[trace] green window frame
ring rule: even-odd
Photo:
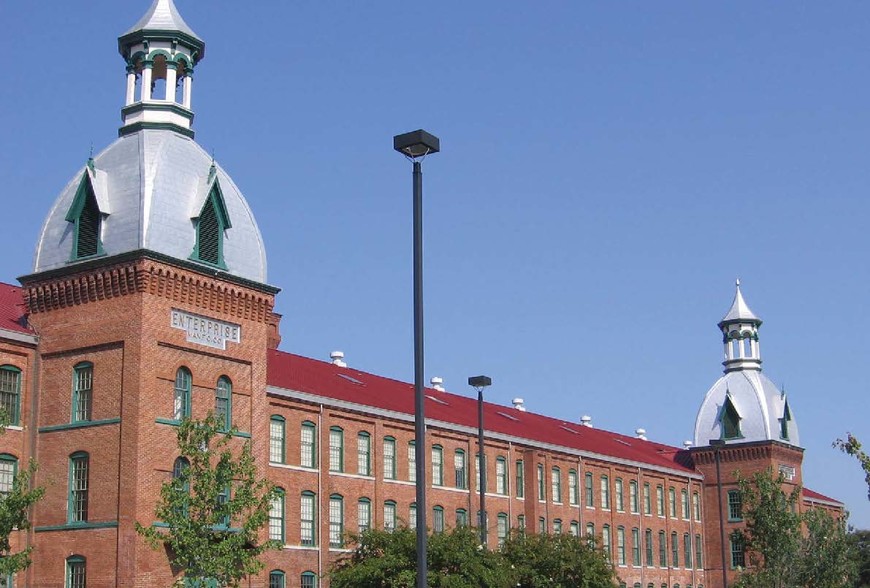
[[[416,482],[416,445],[414,440],[410,440],[408,444],[408,481],[412,482]],[[394,474],[394,478],[397,476]]]
[[[211,190],[203,205],[199,215],[196,219],[196,241],[190,259],[221,268],[226,269],[223,252],[224,236],[226,230],[232,227],[218,182],[215,180]]]
[[[445,529],[445,522],[444,511],[443,507],[439,505],[435,505],[433,508],[433,517],[432,528],[434,533],[443,533]]]
[[[671,533],[671,541],[672,563],[673,568],[679,568],[679,542],[677,533],[675,531]]]
[[[651,568],[654,564],[653,555],[653,534],[651,529],[647,528],[644,535],[645,541],[645,545],[646,565]]]
[[[743,536],[738,533],[735,533],[730,537],[731,569],[741,568],[745,568],[745,557]]]
[[[183,366],[177,369],[175,380],[174,389],[173,418],[178,421],[191,417],[191,400],[192,378],[190,370]]]
[[[789,440],[789,429],[788,424],[792,419],[790,410],[787,400],[784,405],[783,416],[779,419],[780,427],[780,438],[784,440]]]
[[[659,567],[663,568],[667,568],[667,541],[665,531],[661,530],[658,534],[659,550]]]
[[[580,537],[580,525],[578,521],[572,520],[569,525],[569,533],[574,537]]]
[[[394,437],[388,436],[383,438],[383,475],[384,479],[396,479],[396,441]]]
[[[602,527],[602,538],[601,545],[604,555],[608,561],[612,561],[611,540],[611,529],[609,524],[604,524]]]
[[[636,480],[631,480],[629,483],[630,497],[629,495],[630,511],[631,513],[635,514],[639,513],[638,492],[638,484]]]
[[[503,457],[497,457],[495,464],[496,486],[496,493],[502,495],[507,495],[507,484],[506,459]]]
[[[65,588],[86,588],[87,581],[86,558],[80,555],[73,555],[65,559]]]
[[[602,475],[600,478],[601,508],[607,510],[605,509],[610,509],[610,494],[609,479],[607,475]]]
[[[68,523],[82,523],[88,521],[89,486],[89,455],[85,452],[75,452],[69,456],[69,484],[67,517]]]
[[[317,453],[317,427],[314,422],[305,420],[301,423],[300,438],[300,466],[308,468],[318,468]]]
[[[691,513],[690,510],[689,497],[687,489],[681,489],[681,502],[682,518],[685,520],[690,520]]]
[[[701,510],[700,497],[698,491],[693,492],[692,499],[694,515],[694,520],[700,522],[701,520]]]
[[[553,503],[562,503],[561,477],[561,470],[557,467],[553,467],[551,470],[551,497]]]
[[[357,434],[357,471],[358,475],[371,476],[371,436],[367,431],[362,431]]]
[[[697,569],[703,569],[703,549],[702,540],[700,534],[695,534],[695,567]],[[700,584],[698,588],[701,588]]]
[[[524,498],[524,460],[516,460],[516,498]]]
[[[556,535],[561,535],[563,530],[563,524],[561,518],[557,518],[553,520],[553,534]]]
[[[268,516],[268,529],[269,539],[283,543],[285,542],[285,492],[283,488],[278,487],[271,498]]]
[[[332,548],[342,548],[344,544],[344,503],[343,496],[339,494],[332,494],[329,499],[329,546]]]
[[[594,493],[593,486],[594,488],[593,474],[590,472],[585,472],[585,497],[586,507],[594,508]]]
[[[595,533],[595,528],[594,523],[590,522],[589,521],[586,525],[586,532],[587,538],[588,538],[592,541],[594,541]]]
[[[637,567],[641,566],[641,546],[640,529],[636,527],[632,529],[632,565]]]
[[[215,391],[215,415],[219,422],[222,431],[229,431],[232,427],[232,384],[230,379],[226,376],[222,376],[218,379]]]
[[[684,566],[687,570],[692,568],[692,550],[691,535],[688,533],[684,533],[683,537],[684,551]]]
[[[6,423],[11,426],[20,426],[21,385],[21,370],[14,366],[8,365],[4,365],[0,367],[0,411],[4,412]]]
[[[388,500],[384,502],[384,529],[388,532],[393,532],[396,528],[397,519],[396,502],[392,500]]]
[[[483,470],[486,466],[486,462],[484,457],[484,462],[481,466],[481,460],[480,455],[478,452],[475,456],[475,473],[476,477],[475,484],[475,490],[479,492],[481,488],[481,474]],[[487,478],[486,482],[489,482],[489,479]]]
[[[300,579],[300,584],[301,588],[317,588],[318,584],[318,579],[315,573],[310,571],[306,571],[301,574]]]
[[[676,490],[672,485],[668,490],[668,507],[669,505],[668,513],[670,518],[676,518]]]
[[[316,523],[317,515],[316,494],[311,491],[302,491],[300,499],[300,544],[303,546],[315,546],[317,543]]]
[[[466,509],[460,508],[455,510],[455,517],[456,527],[466,527],[468,524],[468,514]]]
[[[656,492],[657,516],[662,517],[664,516],[664,490],[662,485],[656,485]]]
[[[577,471],[571,468],[568,473],[568,485],[569,505],[575,506],[579,504],[579,492]]]
[[[269,588],[286,588],[285,577],[285,573],[280,570],[272,570],[269,574]]]
[[[101,241],[101,232],[102,214],[97,203],[96,196],[88,172],[86,170],[80,182],[70,208],[66,215],[65,220],[74,224],[70,261],[74,261],[100,255],[104,253]],[[89,161],[89,166],[92,166],[92,161]]]
[[[517,527],[520,534],[525,534],[526,526],[526,518],[524,514],[517,514]]]
[[[538,522],[538,534],[542,534],[540,535],[546,534],[547,526],[545,517],[539,517]],[[478,523],[480,520],[480,516],[478,516]]]
[[[358,498],[357,509],[357,522],[358,534],[361,535],[371,529],[371,501],[366,497]]]
[[[464,450],[460,449],[456,449],[454,453],[454,459],[455,487],[458,489],[467,489],[468,483],[468,476],[466,454]]]
[[[740,426],[741,418],[730,396],[726,396],[723,408],[721,409],[720,419],[722,439],[734,439],[742,437]]]
[[[616,510],[619,512],[624,512],[624,484],[622,478],[615,478],[615,484]]]
[[[415,502],[411,502],[409,506],[408,529],[416,529],[417,525],[417,507]]]
[[[329,432],[329,472],[344,472],[344,430],[339,426],[331,426]]]
[[[15,478],[17,474],[18,460],[15,456],[5,453],[0,454],[0,499],[11,493],[14,487]]]
[[[74,366],[73,371],[72,394],[72,406],[71,422],[75,423],[91,421],[92,419],[93,365],[91,362],[80,362]]]
[[[537,477],[538,495],[537,497],[539,502],[545,502],[545,483],[544,466],[541,464],[537,464]]]
[[[509,530],[509,518],[507,513],[503,512],[499,512],[497,516],[497,540],[499,548],[503,546],[507,538]]]
[[[651,515],[651,488],[649,483],[644,483],[643,489],[643,493],[644,515]]]
[[[728,522],[737,522],[743,520],[742,513],[742,496],[739,490],[730,490],[727,495],[728,511]]]
[[[444,481],[443,476],[443,447],[440,445],[433,445],[431,449],[432,473],[432,486],[443,486]]]
[[[617,539],[616,543],[617,551],[617,564],[624,567],[626,564],[625,528],[622,525],[617,528]]]
[[[283,416],[277,415],[271,415],[270,420],[270,432],[269,461],[272,463],[284,464],[286,459],[286,420]]]

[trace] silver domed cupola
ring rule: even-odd
[[[743,297],[738,279],[734,299],[730,309],[718,324],[723,336],[725,351],[724,374],[708,391],[697,415],[694,434],[695,447],[707,446],[712,439],[720,439],[728,443],[741,443],[759,441],[777,441],[799,447],[798,428],[784,390],[780,390],[761,370],[760,349],[758,343],[758,329],[762,323],[761,319],[750,310]]]

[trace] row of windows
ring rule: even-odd
[[[192,416],[192,374],[186,367],[182,367],[177,370],[173,391],[173,418],[178,421]],[[214,394],[214,413],[224,430],[229,430],[232,426],[232,382],[227,376],[220,376],[217,381]]]
[[[286,588],[286,574],[281,570],[272,570],[269,574],[269,588]],[[300,576],[300,584],[301,588],[317,588],[318,583],[316,574],[311,571],[305,571]]]
[[[641,530],[637,527],[630,529],[631,537],[631,543],[630,562],[632,566],[642,566],[641,553],[643,549],[645,557],[642,564],[653,568],[656,564],[655,556],[657,551],[657,565],[662,568],[670,567],[675,568],[680,567],[681,551],[683,567],[687,569],[694,567],[698,569],[703,569],[703,552],[701,534],[695,534],[693,543],[692,536],[688,533],[683,533],[681,550],[679,536],[675,531],[670,534],[670,543],[664,530],[657,533],[657,542],[654,546],[652,529],[646,529],[641,542]],[[623,566],[628,564],[626,529],[620,525],[616,530],[616,544],[612,546],[610,525],[604,525],[602,529],[601,542],[602,549],[608,557],[613,557],[615,548],[615,564]],[[595,531],[593,523],[587,523],[586,529],[587,535],[594,536]],[[670,550],[670,562],[668,558]]]
[[[317,436],[316,424],[305,420],[300,427],[300,466],[314,468],[318,467],[316,442]],[[286,419],[274,414],[270,421],[270,462],[282,464],[286,462]],[[334,426],[329,429],[328,467],[331,472],[345,472],[345,437],[342,427]],[[357,433],[355,474],[368,476],[372,475],[372,438],[367,431]],[[645,514],[651,514],[651,491],[649,483],[644,484],[641,497],[637,480],[630,480],[628,486],[627,506],[632,513],[640,513],[641,503]],[[395,437],[388,436],[383,439],[383,479],[397,479],[397,450]],[[465,450],[455,449],[453,457],[453,486],[459,489],[467,489],[469,484],[468,462]],[[431,450],[432,486],[446,486],[444,451],[442,446],[434,445]],[[688,490],[680,489],[680,515],[687,521],[693,513],[696,521],[701,519],[700,495],[694,491],[690,503]],[[507,459],[500,456],[495,461],[495,494],[508,495]],[[550,496],[553,503],[562,503],[564,499],[562,470],[553,466],[550,477]],[[572,469],[567,472],[567,502],[572,505],[580,505],[580,490],[577,471]],[[623,478],[616,478],[614,485],[616,511],[625,511],[626,497]],[[600,479],[600,507],[606,509],[611,509],[609,476],[603,475]],[[416,480],[416,455],[414,441],[409,441],[407,450],[408,480],[412,482]],[[517,497],[524,497],[524,460],[516,460],[515,490]],[[586,473],[586,506],[595,507],[593,473]],[[545,497],[544,465],[538,463],[537,470],[538,499],[543,501]],[[677,495],[674,486],[668,489],[669,517],[677,518]],[[664,517],[665,502],[663,485],[656,486],[657,514]],[[475,455],[475,488],[480,489],[479,455]]]

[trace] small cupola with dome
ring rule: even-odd
[[[758,330],[762,322],[750,309],[746,303],[741,292],[739,278],[736,282],[736,290],[734,299],[728,312],[718,325],[723,335],[725,371],[748,369],[761,370],[761,362],[758,335]]]
[[[185,22],[174,5],[173,0],[155,0],[146,14],[129,30],[118,38],[118,48],[127,65],[126,99],[122,112],[123,125],[119,131],[121,136],[146,128],[169,128],[193,137],[192,124],[194,116],[191,106],[191,98],[194,66],[204,57],[205,43]]]

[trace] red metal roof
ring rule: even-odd
[[[23,291],[20,287],[0,282],[0,329],[4,329],[29,334],[35,334],[31,329],[26,326],[26,322],[24,317],[26,308],[23,297]]]
[[[484,424],[487,431],[546,444],[550,444],[605,456],[688,473],[695,472],[677,459],[682,449],[571,422],[484,402]],[[268,386],[310,394],[378,409],[409,415],[414,414],[414,388],[411,384],[360,371],[355,369],[276,350],[270,350],[268,358]],[[427,419],[477,429],[477,399],[426,388],[425,410]]]
[[[831,504],[843,505],[843,503],[835,499],[831,498],[809,489],[805,487],[802,490],[802,495],[805,500],[816,501],[823,501],[833,503]]]

